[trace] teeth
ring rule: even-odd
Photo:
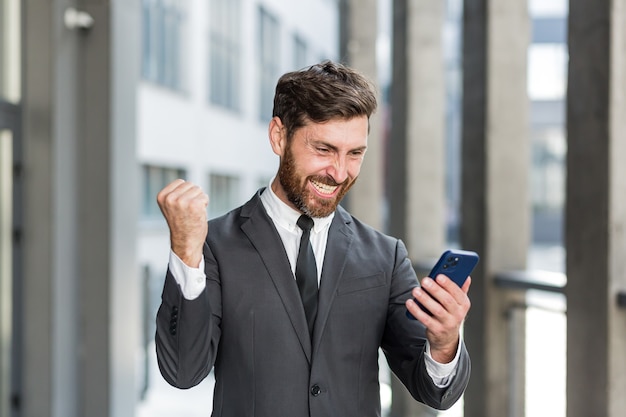
[[[336,190],[337,186],[334,186],[326,184],[321,183],[311,180],[311,182],[315,187],[317,190],[324,194],[331,194]]]

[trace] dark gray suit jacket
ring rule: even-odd
[[[204,249],[207,287],[197,299],[191,301],[184,299],[174,278],[168,271],[157,319],[156,345],[159,367],[164,378],[173,386],[187,388],[196,385],[215,367],[214,417],[359,417],[380,415],[378,348],[382,347],[391,368],[416,399],[436,408],[445,409],[453,405],[462,394],[469,380],[470,362],[466,349],[462,346],[458,371],[449,387],[443,390],[436,387],[427,373],[424,362],[425,329],[418,321],[406,319],[404,302],[418,282],[403,243],[361,223],[339,206],[330,227],[319,292],[319,309],[313,336],[311,340],[297,286],[279,235],[260,201],[261,189],[248,203],[224,216],[209,222],[209,231]]]

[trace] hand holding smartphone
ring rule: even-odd
[[[479,260],[478,254],[472,251],[458,250],[446,250],[441,256],[429,274],[430,278],[434,279],[440,274],[445,275],[453,281],[460,287],[462,286],[475,267]],[[415,300],[419,307],[431,316],[432,314],[428,310]],[[408,318],[415,320],[415,318],[408,310],[406,314]]]

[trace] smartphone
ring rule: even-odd
[[[428,275],[430,278],[434,279],[440,274],[444,274],[460,287],[462,286],[475,267],[479,260],[478,254],[472,251],[458,250],[446,250],[439,259]],[[415,300],[418,305],[428,314],[432,315],[428,310]],[[416,319],[407,309],[406,315],[411,319]]]

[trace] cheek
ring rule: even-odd
[[[300,166],[302,171],[306,172],[308,176],[309,175],[325,175],[325,171],[332,166],[330,159],[326,158],[315,157],[311,157],[304,160]]]
[[[349,175],[351,178],[355,178],[359,175],[363,160],[362,158],[356,160],[352,160],[348,162],[348,171]]]

